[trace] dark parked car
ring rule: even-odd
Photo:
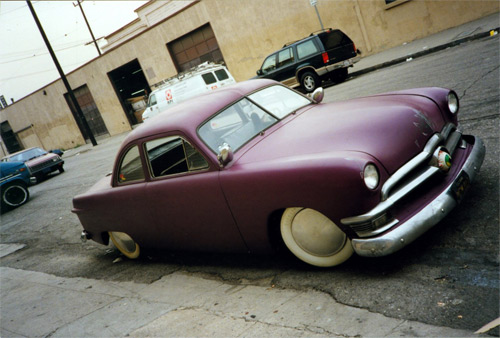
[[[28,185],[33,182],[30,178],[30,170],[23,162],[0,162],[0,182],[1,204],[1,210],[2,212],[25,204],[29,199]]]
[[[355,252],[363,256],[380,256],[393,253],[411,242],[445,217],[462,198],[467,187],[481,166],[485,150],[480,138],[463,135],[457,127],[458,97],[452,90],[437,88],[415,89],[321,105],[322,87],[313,94],[311,99],[271,80],[250,80],[183,102],[164,115],[159,115],[129,134],[118,152],[112,174],[103,178],[88,191],[73,198],[73,209],[83,226],[82,238],[107,245],[110,238],[124,255],[134,258],[140,254],[140,247],[180,250],[268,253],[283,244],[302,261],[318,266],[332,266],[342,263]]]
[[[304,91],[308,92],[312,92],[321,85],[322,80],[330,79],[336,83],[344,81],[347,77],[348,71],[348,67],[352,67],[355,62],[359,61],[358,52],[353,42],[346,34],[339,30],[328,29],[328,30],[312,34],[308,37],[295,42],[283,45],[283,48],[267,57],[264,61],[261,67],[257,72],[257,77],[272,79],[279,81],[293,88],[301,86]]]
[[[2,158],[2,162],[23,162],[27,165],[31,172],[31,174],[38,182],[50,173],[55,171],[64,172],[64,167],[63,169],[64,162],[58,154],[46,151],[40,148],[36,147],[20,151]]]

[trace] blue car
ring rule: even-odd
[[[0,162],[0,180],[1,202],[1,210],[2,212],[25,204],[29,199],[28,185],[35,182],[30,178],[31,173],[28,167],[22,162]]]

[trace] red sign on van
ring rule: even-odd
[[[173,95],[172,94],[171,89],[169,89],[165,92],[167,103],[171,103],[173,99]]]

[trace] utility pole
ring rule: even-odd
[[[87,26],[91,35],[91,36],[96,48],[99,55],[102,55],[95,38],[92,31],[85,14],[81,5],[81,2],[83,2],[83,0],[77,0],[77,5],[73,4],[74,7],[79,6]]]
[[[56,67],[72,101],[77,113],[81,120],[84,128],[91,141],[93,146],[97,146],[97,143],[92,132],[82,111],[80,106],[68,81],[59,63],[53,50],[40,22],[32,5],[30,0],[26,0],[28,6],[32,14],[41,34],[44,41],[54,62]]]

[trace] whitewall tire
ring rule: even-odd
[[[319,212],[313,209],[296,207],[286,209],[281,220],[281,233],[284,243],[293,254],[301,260],[309,264],[320,267],[329,267],[338,265],[344,262],[353,254],[353,250],[350,239],[346,235],[334,222]]]
[[[139,257],[140,253],[140,249],[138,244],[128,235],[122,232],[109,232],[109,235],[113,243],[120,252],[127,257],[131,259],[135,259]]]

